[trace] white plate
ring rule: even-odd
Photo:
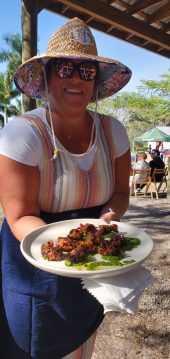
[[[30,233],[21,243],[21,251],[25,258],[33,265],[45,271],[59,275],[69,277],[88,278],[112,276],[118,275],[128,271],[134,270],[134,268],[138,266],[148,257],[151,252],[153,247],[153,243],[152,239],[148,235],[148,234],[136,227],[124,222],[110,222],[118,224],[118,231],[122,233],[126,236],[139,238],[141,241],[140,245],[130,251],[125,252],[126,258],[135,260],[135,262],[131,264],[121,267],[117,267],[92,271],[82,270],[78,270],[74,267],[69,267],[65,266],[64,261],[56,262],[58,261],[48,261],[43,258],[41,254],[41,245],[51,239],[55,241],[60,236],[66,236],[72,228],[77,228],[81,223],[83,224],[90,223],[96,226],[100,224],[106,224],[105,222],[99,219],[85,219],[79,219],[69,220],[58,222],[53,223],[42,227]]]

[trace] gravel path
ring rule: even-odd
[[[152,238],[154,242],[154,248],[152,253],[145,263],[145,267],[149,269],[155,277],[154,283],[147,288],[142,295],[139,304],[139,309],[137,315],[132,315],[113,312],[107,314],[100,328],[99,328],[94,351],[92,359],[170,359],[170,315],[169,311],[170,303],[170,262],[168,262],[168,253],[170,246],[170,200],[161,197],[159,200],[147,198],[137,198],[131,197],[129,208],[123,220],[139,227],[148,233]],[[4,215],[0,210],[0,223]]]
[[[151,271],[155,278],[154,283],[147,288],[142,295],[139,304],[139,309],[137,315],[132,315],[112,312],[107,314],[98,332],[94,353],[91,359],[166,359],[170,358],[170,273],[170,262],[168,262],[168,251],[170,247],[170,201],[165,198],[160,198],[159,200],[147,198],[137,198],[131,197],[129,208],[123,220],[139,227],[148,233],[152,238],[154,242],[154,248],[152,253],[145,263],[145,267]]]

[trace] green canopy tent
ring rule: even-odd
[[[135,138],[134,139],[134,143],[135,141],[142,142],[158,142],[156,141],[163,142],[170,142],[170,135],[167,134],[156,127],[152,129],[147,131],[143,134],[142,135]]]

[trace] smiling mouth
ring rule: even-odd
[[[78,95],[76,94],[80,95],[84,92],[82,90],[74,89],[65,89],[65,92],[69,94],[73,94]]]

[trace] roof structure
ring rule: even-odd
[[[152,142],[159,141],[166,142],[170,142],[170,131],[168,135],[168,133],[161,130],[160,129],[161,127],[156,127],[149,130],[147,131],[140,136],[136,137],[134,140],[134,141],[143,142]],[[167,127],[162,127],[164,128],[166,128]]]
[[[170,0],[90,0],[36,0],[37,13],[44,9],[48,10],[68,18],[72,18],[76,16],[87,22],[89,26],[119,39],[166,57],[170,59]]]

